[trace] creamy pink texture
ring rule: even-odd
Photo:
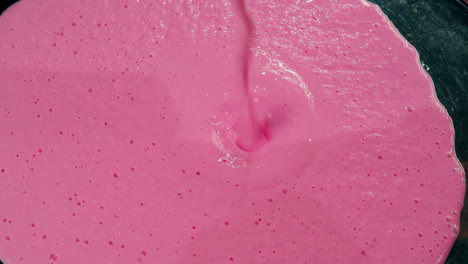
[[[431,80],[419,65],[417,53],[398,33],[376,6],[357,0],[246,1],[245,13],[241,2],[222,0],[111,1],[95,0],[22,0],[0,17],[0,93],[0,258],[6,263],[117,263],[205,264],[210,263],[402,263],[443,263],[458,232],[459,216],[464,190],[463,171],[453,152],[453,131],[449,117],[436,98]]]

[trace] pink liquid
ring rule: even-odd
[[[238,135],[237,146],[243,150],[248,151],[255,151],[265,143],[268,139],[268,131],[267,124],[263,124],[255,110],[255,106],[250,89],[249,67],[251,63],[251,44],[254,39],[254,26],[248,15],[245,1],[231,1],[233,9],[234,15],[238,17],[241,23],[242,28],[240,32],[236,37],[240,40],[240,51],[237,57],[239,61],[235,63],[240,67],[238,75],[244,78],[241,79],[242,83],[236,83],[236,86],[240,92],[239,98],[232,96],[239,101],[240,107],[235,110],[240,111],[238,123],[233,127]]]
[[[463,171],[453,151],[453,130],[449,116],[437,100],[430,77],[421,69],[416,51],[404,40],[376,7],[359,0],[270,1],[209,1],[80,1],[22,0],[0,17],[0,90],[0,259],[6,263],[159,263],[163,264],[210,263],[443,263],[457,234],[464,190]]]

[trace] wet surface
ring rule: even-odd
[[[433,80],[440,101],[446,108],[453,120],[456,133],[456,149],[458,157],[462,161],[468,160],[468,69],[467,65],[468,57],[468,9],[461,2],[441,0],[424,1],[414,0],[397,0],[393,1],[379,0],[370,0],[380,6],[382,10],[389,18],[404,37],[418,50],[422,64]]]
[[[430,1],[410,0],[397,0],[393,1],[381,0],[371,0],[371,2],[378,4],[400,32],[418,51],[424,67],[432,78],[440,101],[445,106],[453,121],[456,133],[455,146],[458,157],[461,161],[465,161],[465,172],[467,168],[468,154],[468,69],[467,65],[468,57],[468,9],[462,0],[457,1],[435,0]],[[468,263],[468,214],[464,208],[462,215],[461,226],[461,233],[446,263],[451,264],[457,264]]]
[[[433,79],[439,99],[447,109],[453,120],[456,133],[456,149],[459,158],[463,161],[468,159],[468,74],[466,64],[468,53],[468,42],[465,36],[468,35],[468,17],[466,9],[455,1],[407,1],[403,0],[393,1],[386,1],[374,0],[373,2],[380,4],[383,12],[387,14],[403,36],[419,51],[423,66]],[[460,263],[466,263],[466,241],[458,240],[447,263],[453,264]],[[15,1],[2,1],[4,6]],[[462,225],[462,237],[464,232]]]

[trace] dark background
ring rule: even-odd
[[[468,5],[466,0],[368,0],[373,3],[378,4],[400,32],[419,52],[422,65],[432,78],[440,101],[445,106],[453,121],[456,134],[455,142],[457,157],[465,164],[465,171],[468,167]],[[468,264],[468,213],[465,209],[462,215],[462,222],[460,235],[452,250],[446,264]],[[6,8],[19,0],[0,0],[0,15]],[[468,201],[466,198],[464,203],[468,205]]]

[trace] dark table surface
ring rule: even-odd
[[[455,140],[456,152],[459,159],[468,165],[468,6],[464,0],[368,0],[379,5],[400,32],[419,52],[422,65],[431,76],[433,80],[439,100],[446,108],[453,121],[456,134]],[[460,236],[454,246],[446,264],[468,264],[468,213],[465,209],[462,215],[462,223]],[[19,0],[0,0],[0,13],[12,4]]]

